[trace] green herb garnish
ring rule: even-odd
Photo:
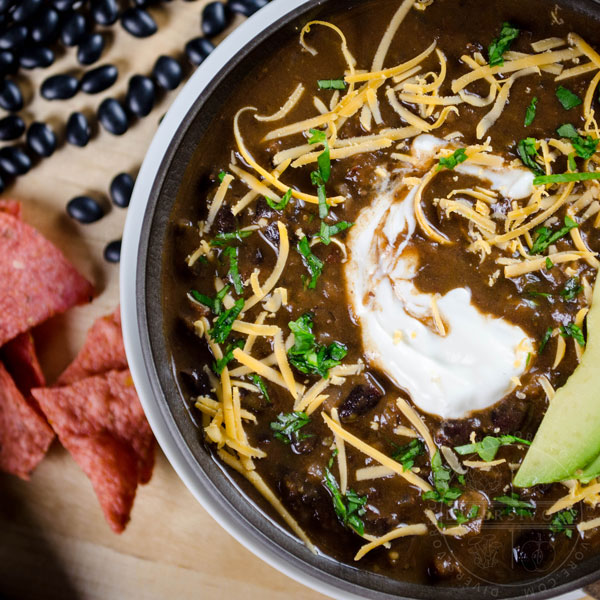
[[[562,124],[557,130],[558,135],[569,140],[573,147],[577,156],[584,159],[589,159],[596,151],[600,140],[587,136],[584,138],[581,137],[575,127],[571,124]],[[574,170],[577,168],[570,165],[570,169]]]
[[[323,80],[318,80],[318,85],[319,89],[324,90],[344,90],[348,87],[344,79],[325,79]]]
[[[549,270],[553,268],[554,267],[554,263],[552,261],[549,257],[546,257],[545,264],[547,270]]]
[[[224,246],[237,241],[241,242],[245,238],[249,237],[253,232],[252,230],[237,230],[232,232],[219,233],[210,243],[211,246]]]
[[[488,462],[494,460],[498,450],[501,446],[513,444],[524,444],[529,446],[531,442],[512,435],[502,435],[497,437],[487,436],[483,438],[480,442],[454,447],[454,449],[458,454],[463,455],[477,453],[483,461]]]
[[[560,294],[564,299],[569,301],[574,299],[583,291],[583,287],[579,283],[578,278],[572,277],[567,280],[563,289]]]
[[[452,170],[459,164],[467,160],[466,150],[464,148],[460,148],[452,152],[454,153],[447,157],[441,157],[436,171],[440,171],[445,168],[451,170]]]
[[[302,255],[304,264],[308,270],[311,277],[307,287],[310,289],[315,289],[317,281],[322,272],[324,264],[317,256],[312,253],[307,237],[305,236],[297,243],[297,250]]]
[[[423,442],[419,439],[414,439],[407,444],[397,448],[390,458],[400,463],[403,467],[403,471],[408,471],[414,466],[415,458],[423,454],[425,450]]]
[[[540,343],[538,350],[538,355],[542,354],[542,353],[550,339],[551,339],[553,333],[553,329],[552,327],[548,327]]]
[[[565,110],[569,110],[582,104],[582,100],[574,93],[570,90],[561,85],[556,90],[556,95],[560,103]]]
[[[463,494],[461,489],[449,486],[452,475],[451,470],[443,466],[441,456],[438,450],[433,457],[431,466],[432,470],[434,490],[423,493],[423,499],[451,504],[455,500]]]
[[[492,498],[496,501],[506,505],[506,508],[503,509],[502,514],[506,515],[515,514],[519,516],[528,517],[530,518],[534,516],[535,506],[534,504],[521,500],[517,493],[511,493],[511,496],[503,496]]]
[[[466,515],[459,510],[453,510],[454,514],[457,525],[462,525],[476,518],[479,512],[479,506],[474,504]]]
[[[310,423],[311,419],[305,412],[297,411],[289,413],[280,413],[275,421],[270,423],[271,430],[274,431],[274,437],[285,444],[295,443],[313,436],[313,434],[300,433],[300,429]]]
[[[560,229],[554,232],[546,227],[542,227],[536,230],[535,233],[532,247],[529,251],[529,254],[539,254],[543,252],[551,245],[566,235],[573,229],[578,227],[578,225],[572,218],[567,215],[564,219],[564,226]]]
[[[324,222],[321,222],[321,226],[319,234],[315,237],[319,237],[323,244],[329,245],[333,236],[352,227],[355,223],[345,222],[347,221],[342,221],[332,225],[328,225]]]
[[[575,153],[571,153],[567,155],[567,157],[568,167],[570,171],[575,172],[577,169],[577,164],[575,160]]]
[[[600,172],[579,172],[577,173],[567,173],[541,176],[534,178],[533,183],[535,185],[545,185],[559,183],[566,183],[600,179]]]
[[[208,333],[215,342],[220,343],[224,343],[231,332],[233,323],[237,318],[243,309],[244,305],[244,299],[240,298],[235,303],[233,307],[221,313]]]
[[[507,22],[503,22],[499,37],[493,40],[488,49],[488,62],[489,66],[502,66],[504,63],[503,55],[508,50],[512,43],[518,36],[520,32],[518,28],[512,26]]]
[[[311,172],[311,181],[317,188],[319,203],[319,216],[322,220],[327,216],[329,209],[327,202],[325,185],[329,180],[331,172],[331,167],[330,150],[325,131],[310,129],[309,131],[311,135],[308,140],[309,144],[315,144],[319,143],[324,144],[324,151],[317,157],[318,171]]]
[[[243,283],[239,272],[238,251],[238,247],[229,246],[225,249],[223,253],[225,256],[229,258],[230,266],[228,274],[237,294],[243,294]]]
[[[228,174],[226,171],[222,171],[218,174],[218,178],[221,183],[222,183],[225,178]]]
[[[535,158],[539,156],[536,146],[536,140],[533,138],[526,138],[521,140],[520,140],[517,146],[517,152],[523,164],[531,170],[535,175],[542,175],[545,173],[535,159]]]
[[[285,194],[279,202],[276,202],[270,198],[265,196],[265,199],[269,207],[275,210],[279,211],[284,210],[292,196],[292,189],[290,188]]]
[[[573,534],[573,526],[576,515],[575,509],[571,508],[556,513],[550,525],[550,530],[554,533],[564,533],[566,537],[571,538]]]
[[[237,340],[226,347],[226,349],[222,359],[220,359],[213,363],[213,370],[216,374],[220,376],[224,369],[231,360],[233,360],[233,350],[237,348],[241,348],[245,345],[243,340]]]
[[[260,392],[268,403],[271,403],[270,398],[263,379],[260,375],[256,374],[252,374],[248,376],[252,382],[259,388]]]
[[[222,311],[222,302],[231,286],[230,285],[226,285],[217,293],[214,299],[204,294],[202,294],[195,290],[190,290],[190,296],[196,301],[208,307],[215,315],[219,315]]]
[[[581,347],[585,347],[585,339],[581,328],[573,323],[569,324],[560,326],[560,335],[564,338],[572,337]]]
[[[538,99],[537,97],[533,97],[530,104],[527,108],[524,122],[524,126],[527,127],[531,125],[535,119]]]

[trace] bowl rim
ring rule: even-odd
[[[298,564],[299,559],[291,560],[278,550],[278,546],[266,538],[254,535],[240,514],[233,515],[232,510],[199,479],[191,463],[194,459],[186,449],[182,439],[165,419],[159,405],[163,395],[153,381],[150,365],[152,359],[143,333],[145,314],[144,305],[145,289],[143,285],[146,256],[140,250],[152,194],[167,152],[201,94],[232,61],[242,51],[279,21],[303,11],[307,4],[316,7],[326,4],[330,0],[272,0],[269,4],[247,20],[223,40],[191,77],[176,97],[153,138],[137,177],[124,229],[120,273],[120,294],[124,341],[130,369],[141,403],[158,442],[171,465],[193,496],[221,526],[240,543],[272,567],[309,588],[339,600],[359,600],[365,596],[354,593],[357,587],[350,583],[348,589],[343,589],[334,583],[340,580],[324,572],[315,577],[314,571]],[[580,597],[582,592],[577,590],[578,584],[591,582],[596,577],[588,576],[530,596],[539,599],[553,597],[558,593],[565,600],[574,600]],[[456,588],[458,599],[465,588]],[[390,597],[377,595],[372,597]]]

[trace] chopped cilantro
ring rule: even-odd
[[[560,326],[560,335],[564,338],[572,337],[581,347],[585,347],[585,339],[581,328],[573,323],[569,324]]]
[[[230,266],[228,274],[237,294],[243,294],[243,283],[239,272],[238,251],[238,247],[229,246],[224,250],[223,254],[229,258]]]
[[[575,509],[571,508],[556,513],[550,525],[550,530],[554,533],[564,533],[566,537],[571,538],[573,534],[573,526],[576,515]]]
[[[533,183],[535,185],[546,185],[558,183],[566,183],[600,179],[600,172],[576,172],[574,173],[567,173],[539,176],[534,178]]]
[[[524,126],[527,127],[531,125],[535,119],[538,99],[537,97],[533,97],[530,104],[527,108],[524,122]]]
[[[244,301],[241,297],[235,303],[233,307],[221,313],[218,317],[212,328],[209,330],[209,334],[214,341],[218,343],[224,343],[231,332],[233,323],[237,318],[243,309],[244,305]]]
[[[223,182],[228,173],[226,171],[222,171],[218,174],[218,178],[220,182]]]
[[[292,194],[292,190],[290,187],[283,197],[280,202],[276,202],[270,198],[265,196],[265,199],[269,207],[275,210],[279,211],[285,209],[291,198]]]
[[[190,296],[196,301],[208,307],[215,315],[219,315],[222,310],[222,300],[226,295],[231,286],[230,285],[226,285],[217,293],[214,299],[206,295],[202,294],[195,290],[190,290]]]
[[[520,140],[517,146],[517,152],[523,164],[531,170],[535,175],[542,175],[545,173],[535,159],[535,158],[539,156],[536,146],[536,140],[530,137]]]
[[[356,492],[351,489],[347,490],[345,495],[342,494],[336,479],[331,472],[333,461],[333,456],[325,470],[325,484],[331,493],[335,512],[338,517],[343,524],[351,528],[360,535],[364,535],[364,522],[359,518],[366,513],[365,506],[367,502],[367,496],[360,497]]]
[[[251,230],[237,230],[232,232],[219,233],[210,243],[211,246],[224,246],[237,241],[243,241],[243,239],[248,237],[254,232]]]
[[[271,430],[274,431],[274,437],[280,441],[286,444],[296,443],[302,440],[313,436],[313,434],[300,433],[300,429],[310,423],[311,419],[305,412],[297,411],[289,413],[280,413],[275,421],[270,423]]]
[[[243,340],[236,340],[236,341],[228,345],[222,358],[213,363],[213,370],[216,374],[220,376],[224,369],[231,360],[233,360],[233,350],[237,348],[241,348],[245,345]]]
[[[344,79],[325,79],[323,80],[318,80],[318,85],[319,89],[324,90],[344,90],[348,87]]]
[[[252,374],[248,376],[252,382],[259,388],[260,392],[268,403],[271,403],[271,401],[263,379],[260,375],[256,374]]]
[[[321,223],[320,233],[316,237],[320,238],[323,244],[329,245],[332,237],[337,234],[352,227],[355,223],[345,222],[347,221],[342,221],[332,225],[328,225],[324,222]]]
[[[466,150],[464,148],[460,148],[452,152],[454,153],[447,157],[441,157],[436,171],[440,171],[445,168],[451,170],[452,170],[459,164],[467,160]]]
[[[408,444],[398,447],[392,455],[392,459],[402,464],[404,471],[408,471],[414,466],[415,458],[424,453],[425,449],[423,442],[419,439],[413,439]]]
[[[310,129],[311,136],[308,140],[309,144],[315,144],[319,143],[324,144],[324,151],[317,157],[318,171],[311,172],[311,181],[317,188],[319,203],[319,216],[322,220],[327,216],[329,209],[326,197],[325,185],[329,180],[331,172],[331,167],[330,150],[325,131]]]
[[[289,323],[289,327],[294,335],[294,344],[288,351],[289,362],[299,371],[305,374],[318,374],[327,379],[331,368],[338,366],[347,353],[346,346],[336,341],[327,346],[322,346],[316,343],[316,339],[313,330],[312,314],[306,313],[296,320]]]
[[[539,254],[543,252],[551,245],[563,237],[573,229],[578,227],[578,225],[572,218],[567,215],[564,219],[564,226],[560,229],[554,232],[552,232],[549,228],[545,227],[538,228],[535,232],[532,248],[529,250],[529,254]]]
[[[310,274],[311,278],[307,287],[310,289],[315,289],[317,281],[322,272],[324,264],[317,256],[312,253],[307,237],[305,236],[297,243],[297,249],[303,258],[303,262]]]
[[[556,89],[556,95],[560,103],[565,110],[569,110],[582,104],[582,100],[574,93],[570,90],[561,85]]]
[[[545,264],[547,270],[549,270],[553,268],[554,267],[554,263],[552,261],[549,257],[546,257]]]
[[[587,136],[583,139],[572,124],[562,124],[557,130],[557,132],[561,137],[569,139],[578,157],[585,159],[591,158],[596,151],[600,140]],[[574,170],[577,168],[570,165],[570,169]]]
[[[551,339],[553,333],[553,329],[552,327],[548,327],[540,343],[538,350],[538,355],[542,354],[542,353],[550,339]]]
[[[531,352],[530,351],[527,355],[525,367],[527,368],[529,367],[532,356]]]
[[[492,498],[496,501],[506,505],[502,512],[505,515],[515,514],[520,516],[533,518],[535,509],[536,508],[534,504],[521,500],[517,493],[511,493],[511,496],[503,496]]]
[[[510,435],[502,435],[497,437],[487,436],[483,438],[480,442],[454,447],[454,449],[458,454],[463,455],[477,453],[483,461],[488,462],[494,460],[498,450],[501,446],[513,444],[521,444],[530,445],[532,442]]]
[[[461,489],[449,486],[452,474],[451,470],[443,466],[441,456],[438,450],[433,457],[431,466],[432,470],[434,490],[426,492],[422,496],[424,500],[431,500],[448,504],[455,500],[463,494]]]
[[[575,153],[569,153],[567,157],[568,165],[569,170],[573,172],[577,171],[577,164],[575,160]]]
[[[579,283],[578,278],[572,277],[567,280],[563,289],[560,293],[561,297],[568,301],[574,299],[583,291],[583,287]]]
[[[479,505],[472,505],[469,511],[466,516],[459,510],[453,510],[456,522],[458,525],[462,525],[476,518],[479,512]]]
[[[488,64],[491,66],[502,66],[504,63],[503,55],[508,50],[512,43],[518,36],[520,32],[518,28],[512,26],[507,22],[503,22],[499,37],[495,38],[490,45],[488,49]]]
[[[530,290],[526,292],[529,296],[533,297],[537,297],[552,298],[553,294],[549,293],[541,292],[533,290]]]

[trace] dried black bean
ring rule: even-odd
[[[16,82],[6,79],[0,83],[0,107],[1,107],[10,112],[20,111],[23,106],[23,97],[20,89]]]
[[[66,138],[67,142],[73,145],[81,147],[86,146],[90,139],[91,135],[91,129],[87,118],[81,112],[73,112],[70,116],[67,122],[66,131]]]
[[[162,54],[157,60],[152,71],[152,75],[158,85],[167,90],[173,90],[180,84],[183,78],[183,71],[181,66],[177,60],[171,57]]]
[[[20,1],[12,13],[12,17],[14,21],[18,22],[22,22],[26,21],[32,17],[42,6],[42,0],[20,0]]]
[[[69,47],[77,45],[84,38],[87,27],[87,23],[85,17],[81,14],[77,12],[71,12],[66,18],[61,29],[61,40],[64,45]]]
[[[41,93],[44,98],[48,100],[55,100],[68,99],[74,96],[77,92],[79,88],[79,82],[75,77],[64,74],[59,74],[47,78],[42,84],[41,89]]]
[[[15,74],[18,70],[18,62],[17,58],[15,54],[7,50],[2,50],[0,53],[0,76],[11,74]]]
[[[30,36],[35,42],[45,44],[54,42],[58,35],[59,29],[59,16],[57,11],[50,7],[46,7],[35,16],[30,26]]]
[[[107,89],[114,84],[118,77],[118,70],[113,64],[108,64],[96,68],[86,73],[82,78],[80,83],[80,87],[82,91],[88,94],[93,94],[101,92]]]
[[[97,221],[104,216],[104,211],[99,203],[95,199],[88,196],[77,196],[69,201],[66,208],[68,214],[74,219],[83,224],[89,224]]]
[[[74,7],[77,1],[78,0],[52,0],[53,6],[58,10],[62,12],[66,12]]]
[[[47,157],[53,154],[57,146],[57,136],[47,124],[39,122],[33,122],[30,126],[27,132],[26,140],[30,149],[40,156]]]
[[[157,30],[157,24],[148,12],[140,8],[129,8],[121,15],[121,23],[123,27],[127,32],[136,37],[143,38],[153,35]]]
[[[233,11],[241,14],[247,17],[251,16],[261,8],[262,8],[268,4],[268,0],[229,0],[228,7]]]
[[[122,240],[116,240],[107,244],[104,251],[104,258],[107,262],[114,263],[119,263],[121,255],[121,248]]]
[[[98,109],[98,118],[103,127],[110,133],[114,135],[122,135],[129,129],[129,118],[124,108],[120,102],[113,98],[106,98],[100,105]]]
[[[127,173],[119,173],[112,181],[110,185],[110,195],[113,203],[118,207],[125,208],[129,206],[130,201],[135,182],[132,176]]]
[[[85,36],[80,43],[77,52],[77,59],[80,64],[85,65],[90,65],[97,61],[101,56],[104,49],[105,41],[103,36],[99,33],[93,33]]]
[[[21,52],[20,59],[20,64],[24,69],[44,68],[48,67],[54,62],[55,58],[54,52],[50,48],[43,46],[37,46],[29,45]]]
[[[92,0],[91,7],[91,13],[94,20],[98,25],[107,26],[114,24],[119,16],[119,7],[116,0]]]
[[[24,44],[28,35],[28,28],[24,25],[13,25],[0,34],[0,49],[5,49],[12,50],[21,48]]]
[[[203,34],[208,37],[213,37],[223,32],[227,26],[228,16],[226,7],[221,1],[214,1],[205,6],[202,12],[202,18],[201,25]]]
[[[0,0],[0,13],[3,14],[5,13],[14,6],[15,2],[15,0]]]
[[[147,116],[151,111],[154,105],[155,99],[155,89],[153,81],[148,77],[140,75],[134,75],[130,80],[125,102],[127,107],[130,112],[140,117]]]
[[[0,140],[4,141],[17,139],[22,136],[25,130],[25,124],[21,117],[14,115],[10,115],[0,120]]]
[[[340,406],[339,413],[340,420],[344,422],[350,422],[355,420],[360,416],[362,416],[374,408],[382,397],[381,391],[373,386],[357,385],[352,389],[350,393]]]
[[[10,176],[15,176],[22,175],[28,172],[32,165],[30,157],[18,146],[7,146],[0,149],[0,169],[6,174]]]
[[[214,44],[204,37],[197,37],[188,42],[185,47],[185,52],[189,60],[192,64],[197,66],[201,64],[215,48]]]

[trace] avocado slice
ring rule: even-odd
[[[587,317],[587,344],[580,363],[564,386],[558,389],[554,398],[551,402],[534,439],[514,480],[514,485],[518,487],[529,487],[537,484],[561,481],[573,477],[578,469],[583,469],[589,465],[589,469],[600,467],[600,459],[596,460],[600,453],[600,285],[595,285],[592,306]]]
[[[586,467],[583,470],[577,477],[582,483],[587,484],[593,479],[600,476],[600,454],[595,460]]]

